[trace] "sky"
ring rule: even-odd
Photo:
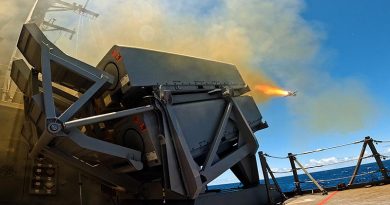
[[[339,1],[317,0],[315,1],[305,1],[305,7],[300,14],[312,27],[324,36],[320,42],[321,50],[320,63],[315,64],[334,78],[342,80],[349,78],[359,79],[369,93],[372,101],[376,103],[376,108],[372,108],[372,112],[376,112],[375,117],[371,119],[360,129],[344,132],[333,131],[313,134],[305,131],[305,125],[300,131],[296,131],[300,127],[292,127],[297,116],[289,110],[288,101],[293,99],[283,98],[275,98],[264,104],[259,104],[259,108],[270,126],[267,130],[256,132],[260,145],[260,150],[275,156],[286,156],[288,152],[296,153],[339,145],[361,140],[366,136],[371,136],[375,139],[382,140],[390,140],[389,115],[389,109],[386,105],[390,104],[390,54],[390,2],[385,0],[365,1],[355,1],[343,0]],[[345,158],[358,157],[362,144],[358,144],[338,149],[298,157],[299,162],[308,165],[326,164],[345,160]],[[287,160],[272,159],[268,158],[268,162],[273,170],[284,171],[291,169]],[[378,152],[390,155],[390,144],[377,144]],[[322,168],[314,171],[350,165],[355,165],[356,161]],[[215,181],[216,184],[231,180],[231,172],[221,177],[220,181]],[[366,159],[362,162],[372,162],[373,160]],[[298,89],[297,99],[300,94]],[[366,153],[371,153],[367,148]]]
[[[256,132],[260,150],[273,156],[287,156],[288,152],[297,153],[361,140],[367,135],[379,140],[390,140],[388,122],[390,98],[389,94],[390,60],[390,2],[385,0],[363,0],[359,1],[345,0],[318,0],[314,1],[302,0],[216,0],[184,1],[158,0],[129,1],[121,0],[112,1],[94,0],[89,2],[88,8],[101,14],[96,20],[85,15],[77,16],[74,12],[52,13],[47,15],[47,19],[56,18],[56,23],[76,30],[77,34],[69,41],[69,35],[63,32],[55,32],[47,33],[48,37],[67,53],[92,65],[96,65],[113,44],[117,44],[148,48],[222,61],[235,64],[252,90],[257,84],[267,84],[298,92],[297,97],[275,97],[265,96],[255,90],[251,92],[255,99],[264,119],[268,122],[269,128]],[[4,38],[0,43],[0,52],[12,45],[7,39],[12,39],[16,35],[5,31],[18,31],[28,12],[26,8],[19,5],[33,4],[34,0],[5,0],[0,8],[0,37]],[[316,154],[301,156],[297,160],[306,165],[313,165],[334,162],[355,157],[359,154],[361,148],[360,144]],[[270,167],[275,170],[289,170],[289,162],[285,160],[268,159]],[[216,184],[237,181],[231,172],[227,172],[211,183]],[[379,153],[390,155],[390,144],[377,144]],[[73,0],[83,4],[85,0]],[[353,165],[349,163],[338,166]]]

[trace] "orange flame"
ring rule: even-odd
[[[287,91],[274,86],[266,85],[256,85],[254,89],[257,91],[259,91],[267,95],[282,96],[286,96],[290,93]]]

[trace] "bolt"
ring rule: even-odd
[[[49,126],[49,130],[50,132],[55,133],[59,131],[60,131],[60,125],[56,123],[51,123]]]
[[[58,125],[54,124],[52,124],[51,126],[50,124],[50,129],[54,131],[57,131],[58,129]]]

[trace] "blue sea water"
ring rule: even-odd
[[[356,166],[352,166],[348,167],[340,168],[329,170],[310,173],[319,183],[322,186],[326,188],[329,187],[336,187],[338,184],[343,183],[348,184],[354,170]],[[376,181],[383,179],[383,178],[376,163],[362,164],[357,175],[354,182],[355,184]],[[276,178],[276,179],[283,192],[289,192],[295,189],[293,175]],[[300,182],[306,182],[301,184],[302,190],[309,190],[316,189],[316,187],[305,174],[300,174],[299,177]],[[230,184],[225,184],[219,185],[209,186],[209,189],[223,189],[236,188],[242,185],[239,183],[232,183]],[[390,160],[386,160],[388,161],[383,161],[384,165],[389,172],[390,170]],[[264,181],[260,179],[260,183],[264,183]]]

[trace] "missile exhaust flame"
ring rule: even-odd
[[[297,91],[290,91],[284,90],[275,86],[265,85],[256,85],[254,89],[255,90],[261,92],[266,95],[273,96],[285,96],[283,97],[292,96],[296,96]]]

